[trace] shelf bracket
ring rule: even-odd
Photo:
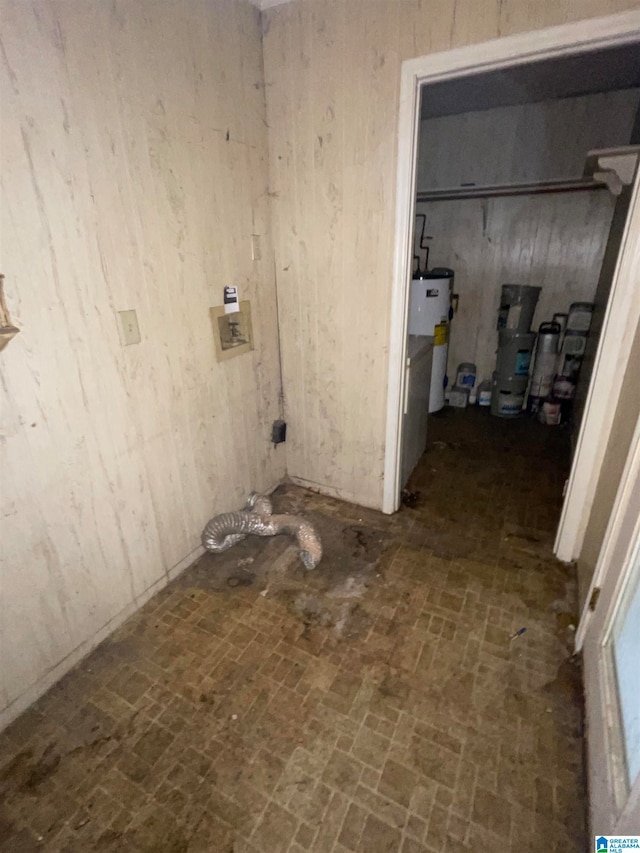
[[[584,170],[584,176],[605,184],[614,196],[619,196],[625,186],[631,185],[634,180],[640,156],[640,145],[614,148],[593,150],[588,152]]]

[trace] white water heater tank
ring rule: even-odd
[[[444,405],[444,382],[446,374],[448,350],[450,313],[454,274],[453,270],[446,268],[436,268],[412,279],[410,293],[408,328],[409,335],[433,336],[434,340],[433,360],[429,401],[429,412],[439,411]]]

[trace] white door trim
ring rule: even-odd
[[[604,609],[608,607],[615,591],[611,592],[604,592],[608,574],[612,568],[614,551],[619,545],[624,523],[628,521],[625,514],[633,502],[632,497],[634,488],[637,488],[640,475],[640,419],[636,425],[619,485],[594,572],[588,598],[581,616],[576,635],[576,652],[582,649],[586,633],[593,618],[593,614],[589,608],[588,601],[594,588],[598,587],[601,591],[598,607]],[[640,505],[634,509],[640,518]],[[613,565],[614,571],[618,565]]]
[[[624,806],[617,801],[622,773],[619,760],[619,745],[611,738],[617,726],[610,724],[618,709],[614,699],[615,688],[610,682],[610,672],[604,659],[605,645],[630,568],[629,561],[640,531],[640,420],[630,447],[620,485],[595,573],[601,587],[601,594],[594,614],[590,613],[581,620],[577,642],[583,649],[583,674],[585,690],[591,830],[594,835],[637,833],[640,819],[640,779],[633,787]]]
[[[640,11],[633,10],[610,16],[595,18],[512,36],[407,60],[402,64],[399,106],[394,265],[391,295],[391,312],[383,502],[383,512],[394,513],[400,505],[401,437],[402,402],[404,398],[404,364],[415,205],[416,150],[419,125],[419,102],[421,85],[521,64],[636,42],[640,37]],[[627,295],[633,283],[617,274],[617,288],[622,288],[614,312],[610,303],[606,321],[607,334],[601,341],[580,435],[580,482],[570,482],[555,549],[561,559],[572,559],[581,548],[583,534],[620,389],[614,386],[604,398],[592,392],[597,379],[599,388],[613,368],[600,357],[606,343],[607,352],[614,352],[616,370],[627,361],[630,343],[617,333],[619,320],[630,318],[619,314],[625,304],[633,312],[640,313],[640,305],[628,305],[631,300],[622,298],[622,290]],[[628,232],[624,252],[640,254],[640,231],[636,219]],[[633,272],[633,257],[628,269]]]
[[[622,388],[622,384],[640,315],[640,183],[636,177],[614,273],[608,302],[581,425],[553,551],[559,559],[568,562],[579,557],[602,465]]]

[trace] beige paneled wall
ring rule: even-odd
[[[348,0],[298,0],[263,12],[265,75],[271,173],[271,191],[288,427],[287,470],[295,479],[368,506],[381,507],[394,217],[398,100],[401,63],[404,59],[500,36],[635,7],[635,0],[594,0],[581,4],[565,0],[498,2],[494,0]]]
[[[284,474],[284,448],[270,445],[270,422],[278,416],[279,379],[273,265],[268,224],[268,169],[259,14],[249,3],[205,0],[115,3],[17,0],[2,5],[2,264],[12,316],[22,331],[2,353],[2,577],[0,623],[0,721],[5,721],[65,670],[112,626],[197,554],[201,528],[213,513],[241,506],[249,490],[273,487]],[[208,308],[222,302],[222,286],[233,283],[252,301],[256,351],[220,365],[216,361]],[[136,308],[143,341],[127,348],[120,345],[115,311]],[[263,260],[251,262],[250,234],[262,234]]]
[[[432,237],[430,264],[455,268],[455,289],[460,295],[460,308],[451,327],[448,371],[451,378],[461,361],[476,362],[479,378],[489,378],[495,367],[497,339],[496,322],[501,286],[505,281],[542,287],[532,329],[552,318],[554,311],[566,311],[572,302],[593,300],[613,212],[614,198],[607,192],[597,192],[419,203],[415,211],[426,215],[426,233]],[[455,187],[468,183],[486,185],[582,177],[587,150],[628,144],[638,104],[638,89],[628,90],[514,106],[425,120],[421,123],[418,186],[422,190]]]
[[[487,185],[582,178],[587,152],[591,149],[628,144],[640,98],[638,88],[617,91],[572,97],[465,113],[422,121],[420,127],[417,186],[421,190],[457,187],[463,184]]]
[[[495,367],[498,336],[496,325],[502,283],[509,282],[542,287],[532,326],[536,331],[542,321],[551,320],[555,311],[566,311],[573,301],[589,301],[594,297],[614,204],[611,196],[604,192],[527,196],[418,204],[418,210],[426,212],[429,232],[434,237],[430,259],[433,265],[452,267],[455,271],[455,290],[459,295],[459,309],[452,322],[448,363],[448,374],[452,382],[458,364],[464,361],[476,362],[479,379],[490,378]]]
[[[417,203],[416,213],[425,213],[431,265],[455,268],[455,289],[460,295],[459,310],[452,325],[448,369],[451,378],[461,361],[476,362],[479,378],[489,378],[495,368],[497,340],[496,321],[502,283],[509,282],[542,287],[532,329],[551,319],[555,311],[566,311],[572,302],[593,300],[614,208],[614,198],[606,191]],[[640,97],[637,88],[624,91],[555,100],[424,120],[421,124],[417,187],[422,190],[456,187],[469,182],[478,186],[582,177],[587,150],[628,144]],[[416,233],[416,252],[421,237]]]
[[[567,311],[572,301],[592,301],[596,289],[614,206],[614,198],[606,191],[419,203],[416,212],[426,214],[426,233],[431,236],[430,264],[455,268],[455,289],[460,295],[459,310],[452,325],[448,369],[451,378],[461,361],[476,362],[479,378],[488,378],[495,368],[496,320],[502,282],[511,282],[542,287],[532,328],[551,318],[555,311]],[[628,144],[638,104],[638,90],[627,90],[474,112],[421,122],[418,189],[456,187],[466,183],[487,185],[582,177],[587,150]]]

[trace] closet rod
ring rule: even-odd
[[[467,186],[436,190],[417,191],[417,202],[460,200],[476,198],[489,198],[513,196],[572,192],[606,189],[606,184],[590,179],[574,179],[572,180],[558,180],[527,183],[486,186]]]

